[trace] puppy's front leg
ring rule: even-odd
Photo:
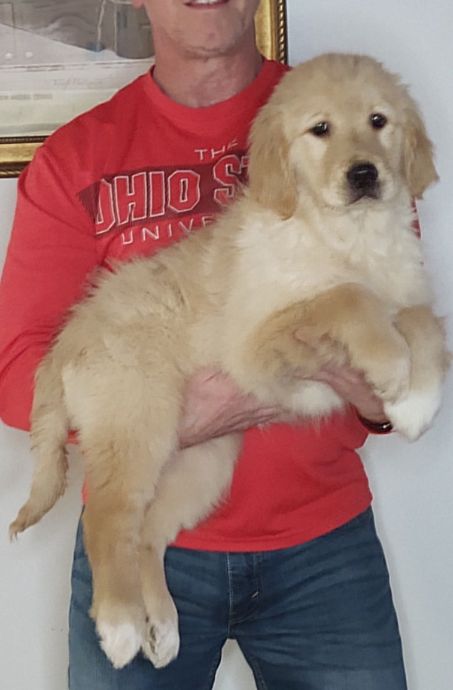
[[[379,396],[384,400],[395,400],[407,391],[409,383],[410,363],[409,348],[401,333],[393,326],[391,310],[377,296],[359,285],[347,283],[328,290],[311,299],[296,303],[270,317],[255,333],[251,343],[247,364],[251,371],[256,371],[258,366],[264,379],[300,376],[308,379],[327,363],[341,365],[346,363],[362,371]],[[296,337],[299,330],[304,333],[304,343]]]
[[[407,392],[409,387],[410,367],[410,352],[407,342],[400,332],[395,328],[392,307],[381,300],[376,294],[357,284],[347,283],[328,290],[305,304],[304,328],[311,330],[315,336],[326,336],[344,345],[348,354],[349,365],[364,372],[366,378],[380,398],[386,403],[402,398]]]
[[[401,310],[397,316],[395,324],[397,329],[402,333],[409,346],[411,357],[410,387],[408,395],[395,402],[386,403],[385,410],[394,427],[408,438],[414,440],[422,434],[430,425],[440,406],[442,386],[450,361],[450,355],[447,350],[445,333],[442,320],[435,316],[429,306],[420,305]]]
[[[247,341],[243,361],[240,379],[246,389],[254,390],[256,381],[270,382],[274,380],[289,380],[295,377],[308,379],[316,374],[323,365],[329,363],[340,365],[346,362],[346,352],[343,346],[329,337],[327,329],[313,326],[311,302],[300,301],[274,314],[261,324]],[[303,335],[299,338],[297,333],[303,331]]]

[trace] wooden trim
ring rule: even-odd
[[[46,137],[34,136],[28,137],[0,137],[0,178],[16,177],[31,160],[36,150],[41,144]]]
[[[286,4],[285,0],[261,0],[261,4],[259,8],[256,20],[257,36],[257,43],[260,50],[266,57],[285,63],[287,62],[287,35],[286,12]]]

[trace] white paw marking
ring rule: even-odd
[[[429,428],[440,406],[441,400],[441,391],[440,387],[435,387],[430,390],[412,392],[405,397],[393,403],[386,403],[384,406],[385,412],[389,419],[392,423],[395,430],[399,432],[412,441],[416,439]]]
[[[161,668],[169,664],[178,655],[180,643],[177,621],[174,622],[167,619],[167,621],[156,623],[157,622],[149,623],[149,629],[147,637],[142,648],[144,653],[150,660],[156,668]]]
[[[101,647],[115,668],[120,669],[130,662],[136,655],[142,646],[143,640],[142,632],[132,623],[126,622],[116,625],[97,621],[97,629],[100,636]]]

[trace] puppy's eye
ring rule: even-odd
[[[387,120],[386,116],[380,113],[372,113],[369,118],[371,126],[375,129],[382,129],[387,124]]]
[[[318,137],[323,137],[329,134],[330,130],[330,128],[328,122],[322,122],[318,123],[312,127],[309,131],[314,135]]]

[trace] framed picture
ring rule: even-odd
[[[144,10],[135,10],[129,0],[0,0],[0,143],[0,177],[16,177],[33,156],[36,149],[52,131],[82,112],[111,97],[115,91],[149,69],[153,59],[151,29]],[[261,0],[256,20],[258,49],[267,57],[286,62],[287,54],[285,0]]]

